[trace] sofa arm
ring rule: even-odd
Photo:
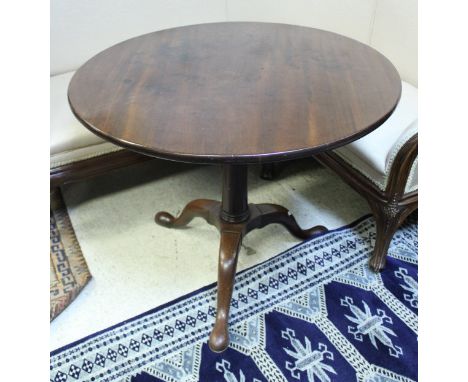
[[[386,189],[387,195],[394,195],[398,198],[401,198],[405,193],[407,183],[412,172],[418,170],[414,167],[417,163],[418,151],[418,134],[417,132],[398,146],[398,150],[396,150],[390,162],[390,172],[388,178],[388,183]]]

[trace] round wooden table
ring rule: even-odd
[[[308,156],[346,144],[361,137],[381,125],[391,114],[399,101],[401,90],[400,77],[391,63],[382,55],[368,46],[337,34],[310,28],[280,24],[235,22],[196,25],[160,31],[124,41],[98,54],[83,65],[72,78],[68,93],[70,105],[77,118],[92,132],[113,143],[147,155],[179,161],[224,165],[222,201],[196,200],[189,203],[177,218],[164,211],[156,214],[156,223],[168,227],[183,227],[195,217],[201,217],[219,229],[221,235],[219,257],[216,321],[209,340],[212,351],[223,351],[229,345],[228,318],[238,254],[242,238],[250,231],[274,223],[282,224],[294,235],[302,240],[327,230],[323,225],[303,230],[285,207],[271,204],[247,204],[247,164],[252,163],[266,163]]]

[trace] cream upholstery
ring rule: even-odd
[[[400,101],[394,112],[385,123],[375,130],[362,138],[334,151],[340,156],[375,183],[380,189],[385,190],[387,183],[387,178],[396,155],[404,143],[418,131],[418,93],[415,87],[405,82],[402,82],[402,93]],[[411,172],[406,188],[406,192],[412,191],[417,189],[417,160],[416,160]]]
[[[118,150],[120,148],[104,141],[88,130],[78,121],[72,113],[68,104],[67,95],[68,83],[75,72],[71,72],[51,77],[50,90],[50,105],[51,109],[50,118],[50,164],[51,168],[61,165]]]
[[[50,161],[50,169],[60,166],[72,163],[106,154],[117,151],[122,150],[122,148],[114,145],[108,142],[102,142],[97,144],[66,151],[55,154],[51,154]]]

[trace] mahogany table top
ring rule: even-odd
[[[379,126],[391,115],[399,100],[401,92],[401,81],[396,69],[384,56],[368,46],[340,35],[311,28],[281,24],[236,22],[195,25],[159,31],[124,41],[98,54],[83,65],[75,74],[70,83],[68,95],[72,111],[87,128],[107,140],[132,150],[156,157],[197,163],[252,163],[284,160],[306,156],[343,145],[361,137]]]

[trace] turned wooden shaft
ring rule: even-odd
[[[225,164],[223,172],[223,182],[222,201],[221,218],[227,222],[236,223],[245,221],[249,216],[249,212],[247,198],[247,165],[231,165]]]

